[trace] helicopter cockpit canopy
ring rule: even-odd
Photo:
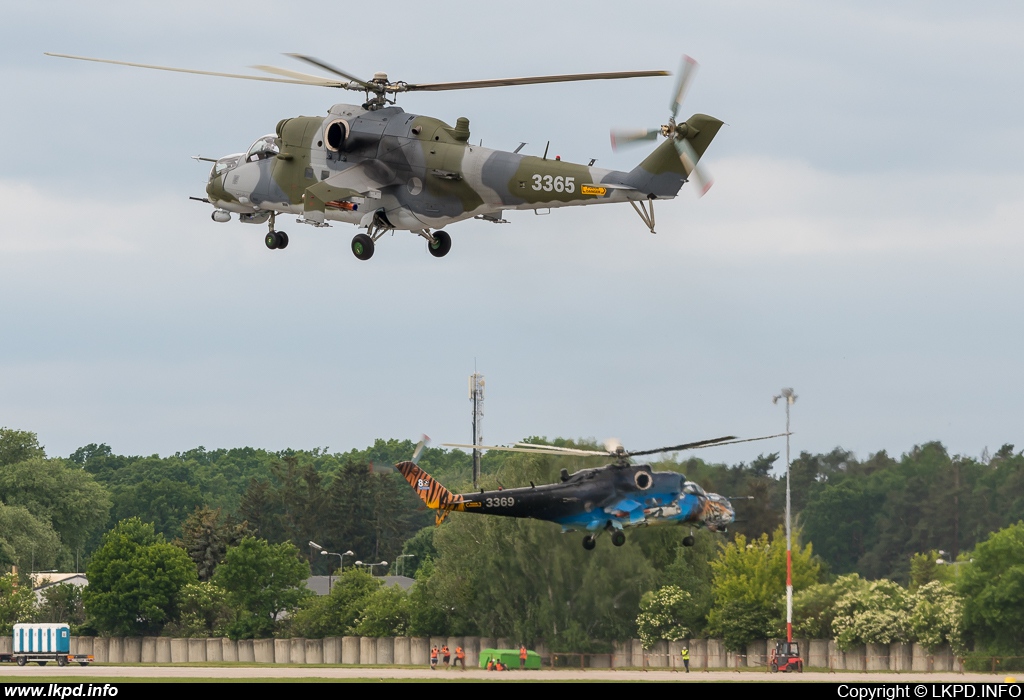
[[[220,158],[215,162],[210,174],[210,178],[211,180],[225,172],[234,168],[241,160],[243,154],[237,153]]]
[[[280,150],[276,143],[277,139],[277,134],[268,134],[256,140],[247,153],[245,159],[246,162],[254,162],[276,156]]]
[[[702,487],[696,483],[691,481],[685,481],[683,488],[683,493],[692,495],[701,496],[705,496],[706,494]]]

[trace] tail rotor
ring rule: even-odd
[[[670,104],[670,117],[667,123],[658,128],[640,129],[612,130],[610,136],[613,150],[644,141],[654,141],[660,136],[671,139],[688,178],[692,178],[698,184],[698,196],[703,196],[713,184],[713,179],[705,169],[698,165],[699,157],[689,140],[697,136],[699,130],[684,122],[678,125],[676,121],[680,108],[692,82],[699,64],[691,56],[684,56],[675,89]]]

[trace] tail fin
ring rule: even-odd
[[[411,461],[399,462],[395,467],[413,488],[420,499],[427,507],[439,511],[436,515],[436,524],[439,525],[451,511],[456,510],[461,511],[465,510],[464,500],[462,496],[451,492]]]
[[[681,158],[671,138],[661,144],[638,166],[628,173],[627,177],[622,182],[646,194],[658,197],[674,197],[691,173]],[[686,129],[686,139],[699,161],[723,124],[716,118],[701,114],[695,114],[678,127]]]

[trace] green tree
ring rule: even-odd
[[[45,452],[43,447],[39,445],[36,433],[2,427],[0,431],[0,466],[13,464],[35,458],[45,458]]]
[[[17,565],[23,583],[29,583],[29,575],[32,569],[51,569],[55,566],[61,547],[60,538],[47,521],[33,515],[28,509],[18,506],[10,506],[0,503],[0,567],[7,569]]]
[[[860,586],[850,589],[838,598],[835,604],[832,628],[837,643],[841,649],[846,650],[857,644],[889,644],[895,642],[909,642],[912,636],[911,617],[914,601],[908,591],[893,581],[883,579],[869,582],[861,582]]]
[[[355,635],[374,637],[405,636],[409,632],[411,616],[411,602],[409,596],[397,585],[383,586],[369,596],[352,631]]]
[[[49,460],[38,456],[26,460],[0,466],[0,500],[9,505],[23,506],[39,518],[50,522],[63,541],[71,550],[84,545],[92,533],[99,530],[107,521],[111,503],[106,490],[89,474],[81,469],[67,466],[63,460]]]
[[[101,547],[93,554],[87,569],[89,585],[83,592],[83,599],[88,618],[99,631],[119,635],[159,634],[164,625],[177,617],[181,590],[187,585],[197,581],[194,564],[181,549],[165,542],[162,535],[156,535],[152,523],[143,523],[138,517],[119,522],[114,529],[104,535]]]
[[[1024,652],[1024,521],[994,533],[975,548],[968,562],[957,565],[961,570],[958,591],[964,598],[963,623],[966,634],[983,648],[995,654],[1013,655]]]
[[[57,584],[46,588],[42,592],[42,598],[37,609],[36,620],[40,622],[57,623],[67,623],[71,628],[71,633],[77,636],[79,628],[85,623],[85,614],[83,600],[83,588],[70,584]]]
[[[687,616],[687,611],[691,603],[691,595],[677,586],[666,586],[657,590],[645,593],[640,602],[640,614],[637,619],[638,634],[644,648],[649,649],[658,641],[677,641],[687,638],[691,631],[683,621]]]
[[[380,581],[364,571],[350,568],[334,581],[328,596],[310,596],[302,601],[300,609],[292,616],[291,632],[299,637],[316,638],[350,635],[369,600],[380,588]]]
[[[226,591],[209,581],[201,581],[184,586],[179,594],[178,618],[167,626],[166,631],[177,637],[212,637],[225,636],[233,615]]]
[[[856,573],[838,577],[834,582],[816,584],[794,593],[794,635],[805,638],[820,639],[830,639],[834,637],[833,620],[836,613],[836,604],[839,599],[850,591],[859,591],[863,589],[864,583]]]
[[[665,584],[677,586],[687,592],[690,597],[690,605],[686,608],[682,622],[694,636],[703,634],[707,624],[707,617],[714,603],[712,583],[714,574],[711,563],[718,557],[720,548],[725,544],[725,536],[702,529],[695,532],[695,544],[691,547],[678,546],[675,551],[675,561],[666,568],[662,580]]]
[[[12,574],[0,575],[0,635],[9,636],[12,632],[14,623],[27,622],[32,620],[35,597],[31,587],[19,584],[17,577]]]
[[[206,507],[196,509],[183,523],[181,529],[183,535],[173,543],[183,548],[196,565],[199,581],[210,581],[216,568],[224,559],[228,548],[236,545],[249,534],[247,522],[237,523],[231,518],[222,518],[220,509],[214,510]]]
[[[783,629],[786,593],[786,540],[784,532],[780,526],[771,538],[766,534],[748,542],[742,535],[737,535],[734,542],[724,547],[720,557],[712,563],[714,606],[707,617],[709,634],[720,635],[729,649],[740,649],[750,641],[780,635]],[[795,537],[796,542],[792,551],[793,591],[805,589],[818,582],[821,572],[820,565],[813,556],[811,545],[799,546],[799,537]]]
[[[963,602],[956,594],[953,585],[935,581],[931,581],[918,587],[912,595],[912,611],[909,623],[914,638],[933,653],[945,642],[949,643],[953,651],[959,656],[963,656],[967,650],[963,640]]]
[[[282,614],[292,612],[306,593],[304,582],[309,576],[309,564],[300,557],[298,549],[290,542],[273,545],[262,539],[247,536],[237,546],[228,548],[224,561],[215,571],[212,582],[228,592],[228,599],[235,611],[235,618],[230,627],[230,634],[236,638],[245,638],[271,636],[276,630]]]

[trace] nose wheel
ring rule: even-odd
[[[373,256],[374,250],[374,240],[368,234],[360,233],[353,238],[351,245],[352,252],[359,260],[368,260]]]
[[[611,540],[613,545],[617,547],[621,547],[625,543],[626,539],[625,533],[620,530],[615,530],[611,535]]]
[[[428,239],[428,250],[431,255],[437,258],[444,257],[451,249],[452,242],[449,234],[442,230],[433,232],[432,239]]]
[[[282,231],[269,231],[265,237],[265,243],[268,249],[283,249],[287,247],[289,240],[288,235]]]

